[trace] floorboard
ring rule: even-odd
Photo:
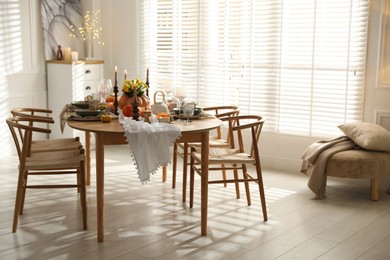
[[[259,197],[256,186],[252,185],[252,206],[247,207],[243,186],[241,199],[235,199],[234,185],[225,188],[221,185],[210,186],[209,203],[208,237],[200,237],[200,207],[199,186],[196,187],[194,208],[190,209],[187,204],[181,202],[181,175],[178,176],[177,188],[172,190],[170,174],[166,183],[161,182],[161,171],[153,175],[150,182],[142,185],[139,180],[128,150],[128,146],[111,146],[106,149],[105,201],[105,243],[96,243],[96,207],[94,174],[88,192],[88,231],[82,231],[81,211],[77,193],[73,190],[29,190],[26,198],[24,215],[21,216],[17,232],[13,234],[11,230],[16,183],[17,157],[0,159],[1,176],[0,183],[0,259],[178,259],[388,259],[390,254],[390,197],[386,193],[390,181],[388,177],[381,178],[380,200],[374,203],[370,199],[370,180],[359,180],[328,178],[327,198],[317,201],[307,186],[307,177],[298,172],[283,172],[267,169],[263,170],[269,221],[263,222]]]

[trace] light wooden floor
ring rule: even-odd
[[[0,159],[1,176],[0,181],[0,259],[333,259],[390,259],[390,197],[385,193],[390,179],[382,179],[380,199],[377,203],[370,201],[369,180],[344,180],[332,178],[328,180],[328,197],[323,200],[312,200],[313,196],[306,186],[307,177],[297,172],[286,173],[269,170],[264,170],[264,177],[269,215],[269,222],[263,223],[257,189],[253,187],[253,206],[247,207],[244,194],[240,200],[235,199],[233,184],[226,188],[216,185],[210,187],[209,204],[208,237],[200,237],[200,228],[199,195],[196,196],[194,209],[189,209],[186,205],[181,203],[181,188],[171,189],[170,174],[167,183],[161,183],[161,173],[154,175],[150,183],[140,185],[126,146],[113,146],[106,149],[105,206],[105,243],[96,243],[96,211],[94,181],[88,189],[89,213],[89,231],[82,231],[81,214],[77,193],[72,190],[30,190],[27,194],[25,212],[21,218],[17,233],[13,234],[11,230],[16,180],[17,157]]]

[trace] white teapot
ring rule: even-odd
[[[160,113],[165,113],[169,114],[169,109],[166,102],[165,97],[165,93],[162,91],[156,91],[154,94],[154,103],[151,107],[151,112],[156,115]],[[162,95],[162,102],[157,102],[156,98],[158,93],[161,93]]]

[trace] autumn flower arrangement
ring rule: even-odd
[[[133,89],[136,88],[137,94],[137,96],[143,96],[145,92],[148,87],[148,85],[139,79],[138,78],[136,79],[129,80],[127,79],[125,80],[122,87],[122,91],[124,95],[131,97],[133,96]]]

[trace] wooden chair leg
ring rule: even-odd
[[[86,230],[87,230],[87,213],[88,215],[87,208],[86,188],[86,178],[85,163],[81,161],[80,166],[79,178],[80,180],[79,187],[78,187],[80,191],[80,198],[81,202],[82,212],[83,229]]]
[[[372,178],[371,181],[371,200],[376,201],[379,199],[379,183],[377,178]]]
[[[193,208],[194,190],[194,178],[195,172],[193,167],[194,163],[194,159],[191,155],[190,157],[190,208]],[[192,148],[190,153],[193,152],[191,151],[196,149]]]
[[[172,174],[172,189],[175,189],[176,185],[176,179],[177,163],[177,147],[178,147],[177,143],[174,143],[173,150],[173,157]]]
[[[226,182],[223,183],[225,188],[227,187],[226,176],[226,170],[224,169],[222,169],[222,174],[223,180]],[[222,163],[221,168],[225,168],[225,164],[223,164]]]
[[[249,206],[251,205],[251,200],[250,191],[249,182],[247,181],[244,183],[246,194],[248,207]],[[248,174],[246,165],[242,165],[243,173],[243,177],[245,180],[248,180]]]
[[[25,200],[26,190],[27,183],[28,179],[27,181],[28,176],[25,173],[24,177],[23,182],[21,186],[21,199],[20,204],[19,215],[22,215],[23,213]]]
[[[238,170],[234,169],[236,170],[233,170],[233,174],[235,181],[236,179],[235,183],[236,195],[236,199],[240,199],[240,195],[239,184],[237,180],[238,180]],[[233,167],[235,167],[238,165],[234,164],[233,163]]]
[[[256,166],[256,170],[257,176],[258,181],[257,181],[259,189],[261,205],[262,207],[263,217],[264,221],[267,221],[268,219],[267,209],[265,195],[263,180],[262,175],[261,168],[259,164],[257,162]]]
[[[16,232],[18,223],[21,206],[23,193],[22,187],[24,183],[25,178],[24,177],[24,173],[23,169],[20,169],[19,174],[17,188],[15,202],[14,214],[12,232],[14,233]]]

